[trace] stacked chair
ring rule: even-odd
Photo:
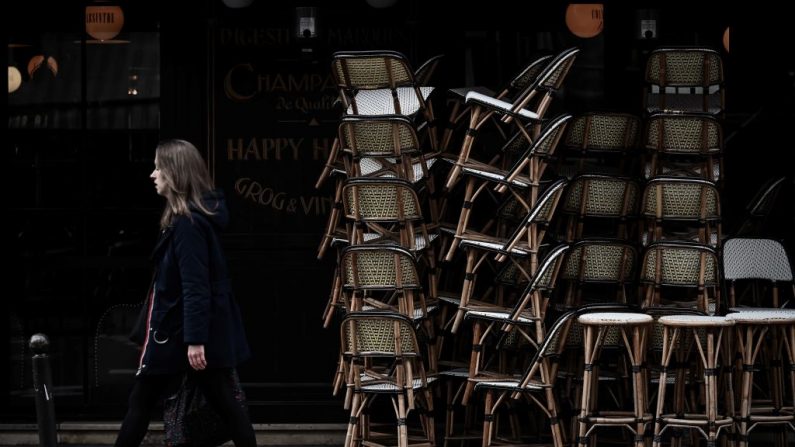
[[[320,179],[336,176],[335,200],[339,204],[329,219],[319,255],[335,247],[338,262],[323,322],[328,326],[340,315],[341,347],[334,390],[345,393],[344,405],[350,414],[345,446],[394,444],[401,445],[584,445],[686,446],[749,445],[763,429],[773,430],[775,445],[784,446],[795,427],[795,284],[790,261],[781,242],[766,238],[764,222],[785,179],[772,179],[749,206],[747,220],[724,233],[724,157],[723,118],[725,111],[722,61],[717,51],[701,48],[660,48],[647,55],[642,109],[635,113],[591,111],[575,116],[553,110],[580,49],[570,48],[556,54],[534,58],[502,88],[456,87],[447,92],[447,125],[437,134],[429,80],[440,58],[431,58],[424,68],[413,72],[403,56],[391,50],[335,53],[332,67],[343,109],[333,153]],[[389,399],[394,419],[385,427],[374,422],[374,403]],[[434,413],[444,416],[443,430],[435,430]]]
[[[649,114],[662,111],[681,112],[696,112],[712,115],[722,115],[725,111],[724,76],[722,59],[717,51],[707,48],[680,47],[654,49],[649,55],[646,64],[645,76],[644,109]]]
[[[482,88],[453,89],[449,92],[452,102],[449,124],[443,140],[447,144],[461,142],[457,153],[449,150],[442,157],[450,166],[444,184],[441,210],[444,261],[445,289],[438,292],[443,309],[438,320],[444,335],[440,373],[454,394],[447,398],[449,408],[445,430],[444,443],[477,438],[483,444],[520,442],[527,434],[521,429],[528,424],[519,418],[520,413],[533,409],[529,415],[543,426],[556,419],[556,403],[551,389],[535,388],[540,392],[526,394],[516,389],[526,400],[509,399],[511,394],[486,386],[481,393],[474,391],[479,384],[499,380],[515,380],[524,373],[527,381],[541,373],[546,383],[555,383],[546,363],[543,369],[528,367],[534,358],[548,360],[547,353],[538,351],[546,338],[549,321],[555,318],[546,313],[568,245],[551,245],[550,230],[568,182],[557,178],[548,168],[554,165],[554,155],[571,117],[564,113],[550,119],[546,115],[564,82],[579,52],[579,48],[570,48],[553,56],[534,59],[498,93]],[[552,436],[555,445],[563,445],[563,433],[559,426]],[[455,135],[460,123],[468,123],[461,139]],[[550,347],[550,355],[562,346]],[[538,406],[537,397],[547,402]]]
[[[655,446],[698,442],[698,437],[710,445],[733,438],[734,416],[732,377],[729,366],[732,360],[731,341],[734,322],[724,316],[726,311],[721,292],[721,192],[723,181],[723,133],[720,121],[725,110],[722,60],[716,51],[702,48],[661,48],[650,52],[646,64],[644,103],[645,123],[642,144],[644,150],[640,176],[645,181],[639,211],[638,236],[643,252],[639,269],[638,299],[653,317],[650,352],[654,353],[651,375],[656,392],[652,441]]]
[[[462,169],[471,158],[473,146],[481,127],[494,116],[498,116],[501,122],[507,124],[514,123],[517,130],[529,145],[539,135],[542,121],[552,101],[554,93],[559,90],[579,52],[579,48],[571,48],[558,54],[543,68],[529,85],[511,98],[499,98],[474,91],[466,93],[465,103],[469,110],[469,126],[460,149],[445,182],[445,190],[450,191],[460,179]],[[486,150],[489,159],[501,158],[501,154]]]
[[[539,74],[548,64],[553,57],[549,54],[533,60],[526,66],[503,88],[499,92],[495,92],[487,87],[483,86],[452,88],[448,90],[450,109],[448,124],[445,129],[442,139],[442,147],[449,147],[452,139],[453,133],[470,113],[470,106],[465,105],[467,94],[474,92],[501,100],[513,100],[515,96],[522,93],[529,85],[536,81]],[[498,124],[497,130],[501,130]]]
[[[763,238],[736,238],[727,239],[724,245],[723,262],[726,285],[731,313],[727,316],[736,323],[736,350],[738,358],[736,368],[739,375],[736,379],[738,395],[736,419],[739,445],[749,445],[751,431],[761,426],[779,428],[776,445],[786,445],[786,430],[795,430],[795,370],[791,365],[795,364],[795,310],[790,308],[795,297],[791,263],[781,242]]]
[[[432,168],[435,162],[436,144],[433,108],[429,98],[434,89],[428,84],[440,60],[439,56],[432,58],[415,72],[403,54],[392,51],[352,51],[335,53],[332,58],[332,73],[339,89],[339,101],[343,112],[331,154],[317,185],[332,176],[336,177],[335,204],[318,251],[321,258],[331,246],[337,249],[337,263],[328,304],[324,313],[324,325],[330,326],[336,315],[342,315],[339,363],[334,391],[345,390],[345,408],[351,412],[345,445],[433,445],[435,441],[432,386],[436,379],[435,327],[431,314],[435,308],[438,223]],[[398,430],[384,430],[373,418],[379,414],[377,403],[387,396],[394,414],[391,424]]]

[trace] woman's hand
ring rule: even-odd
[[[187,353],[188,359],[191,366],[194,370],[201,370],[205,369],[207,365],[205,357],[204,345],[189,345]]]

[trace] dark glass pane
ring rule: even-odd
[[[79,36],[71,33],[45,33],[36,38],[19,39],[9,43],[9,76],[14,69],[18,72],[20,84],[16,90],[8,93],[8,105],[9,109],[8,124],[9,129],[78,129],[82,127],[81,116],[81,47],[79,43]]]
[[[158,129],[159,124],[160,70],[159,32],[129,32],[128,39],[109,42],[88,41],[86,46],[87,68],[87,128],[92,129]]]

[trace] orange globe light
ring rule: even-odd
[[[568,28],[574,35],[583,38],[591,38],[600,34],[603,28],[603,20],[604,8],[603,4],[569,4],[566,11],[565,21]]]
[[[95,39],[102,41],[112,39],[118,35],[121,30],[124,23],[124,15],[120,6],[102,5],[94,5],[85,7],[85,25],[86,33]]]
[[[724,32],[723,34],[722,43],[723,41],[723,46],[727,53],[729,52],[730,46],[730,27],[727,27]]]
[[[21,85],[22,79],[20,71],[16,67],[12,66],[8,66],[8,93],[12,93],[19,89]]]
[[[46,57],[46,59],[44,55],[34,55],[30,60],[27,66],[27,70],[30,78],[33,78],[38,69],[46,62],[47,67],[52,73],[53,77],[57,76],[58,70],[58,65],[56,60],[52,56]]]

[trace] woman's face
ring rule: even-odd
[[[166,186],[166,181],[160,169],[158,159],[156,155],[155,160],[155,167],[151,174],[150,173],[150,178],[154,180],[154,182],[157,194],[165,197],[167,189]]]

